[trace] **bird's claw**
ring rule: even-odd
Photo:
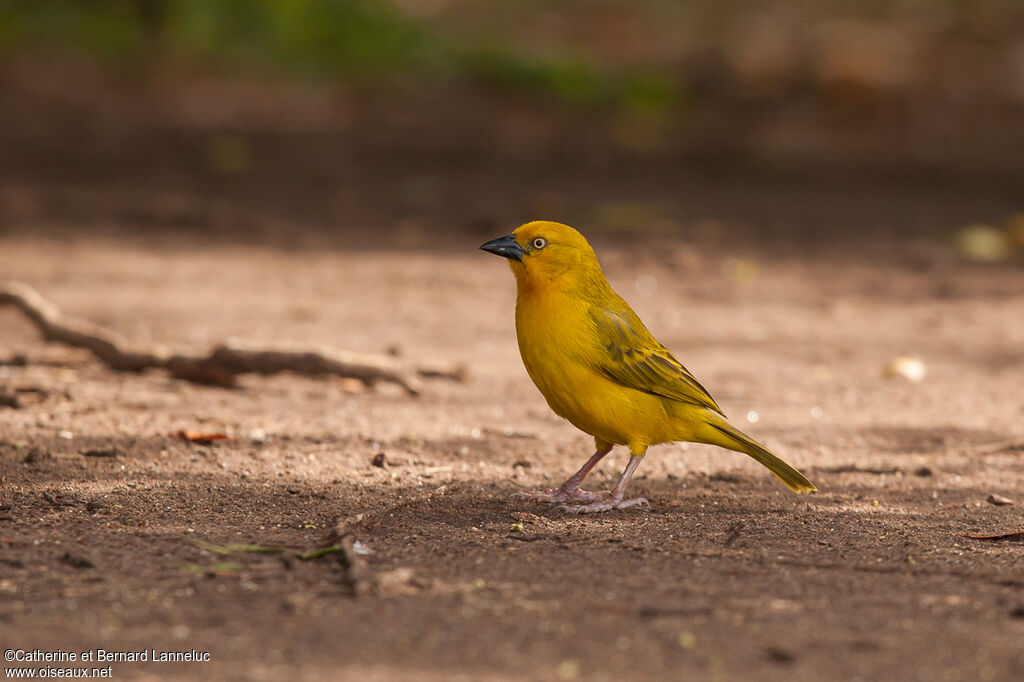
[[[594,513],[608,511],[614,509],[624,509],[636,506],[650,506],[649,502],[644,498],[636,498],[625,500],[617,500],[612,499],[597,501],[589,504],[573,505],[559,504],[554,510],[575,515],[587,513]]]
[[[548,488],[542,491],[531,492],[521,491],[511,494],[509,499],[536,502],[560,503],[567,502],[593,503],[601,501],[604,495],[609,495],[610,491],[593,492],[581,490],[580,488],[568,489],[561,487],[556,489]]]

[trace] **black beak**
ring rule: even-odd
[[[487,242],[478,248],[503,257],[521,262],[525,252],[515,240],[514,235],[510,234]]]

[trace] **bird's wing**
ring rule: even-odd
[[[624,311],[614,311],[599,307],[592,308],[591,315],[604,351],[600,356],[597,369],[608,378],[630,388],[663,397],[704,407],[724,415],[709,393],[673,355],[651,335],[639,318],[623,301]]]

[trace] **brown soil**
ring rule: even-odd
[[[79,157],[67,150],[71,132],[44,141],[49,157],[1,156],[4,172],[0,273],[36,287],[70,313],[113,328],[133,340],[202,348],[228,337],[303,341],[367,351],[395,348],[409,360],[459,360],[470,369],[466,383],[430,382],[419,400],[388,386],[362,392],[349,383],[287,376],[245,377],[238,391],[198,387],[156,374],[114,374],[83,352],[40,344],[33,328],[11,310],[0,310],[0,360],[23,354],[28,363],[0,365],[0,386],[17,393],[20,409],[0,407],[0,640],[6,648],[207,650],[210,663],[113,664],[114,678],[309,679],[827,679],[1010,680],[1024,675],[1024,542],[969,539],[965,534],[1024,531],[1024,272],[1017,263],[966,265],[948,248],[944,235],[958,225],[1008,216],[1019,195],[981,183],[892,183],[872,177],[709,177],[656,162],[610,167],[579,162],[539,167],[474,156],[431,165],[335,157],[349,137],[253,141],[258,169],[227,180],[190,162],[208,138],[191,137],[179,148],[152,132],[106,130],[130,137],[120,156],[104,158],[98,132]],[[798,497],[744,456],[704,446],[659,446],[650,452],[632,486],[652,507],[578,518],[506,499],[513,491],[557,484],[590,454],[588,438],[552,415],[520,366],[512,325],[513,283],[505,264],[474,248],[527,214],[567,217],[585,230],[612,211],[653,227],[631,234],[591,230],[611,281],[739,424],[810,475],[821,492]],[[365,513],[354,534],[366,548],[373,589],[355,597],[337,554],[309,561],[286,554],[216,553],[208,546],[241,543],[313,550],[337,521]],[[883,376],[884,364],[903,353],[920,356],[929,374],[919,383]],[[227,432],[234,440],[194,446],[170,436],[180,429]],[[599,487],[612,485],[625,459],[619,451],[592,476]],[[1016,501],[1003,507],[985,502],[991,493]],[[327,183],[336,162],[344,179]]]

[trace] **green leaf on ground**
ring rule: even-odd
[[[267,546],[239,543],[231,543],[223,545],[217,545],[200,541],[195,541],[196,546],[215,553],[224,555],[242,553],[282,553],[288,549],[280,546]]]

